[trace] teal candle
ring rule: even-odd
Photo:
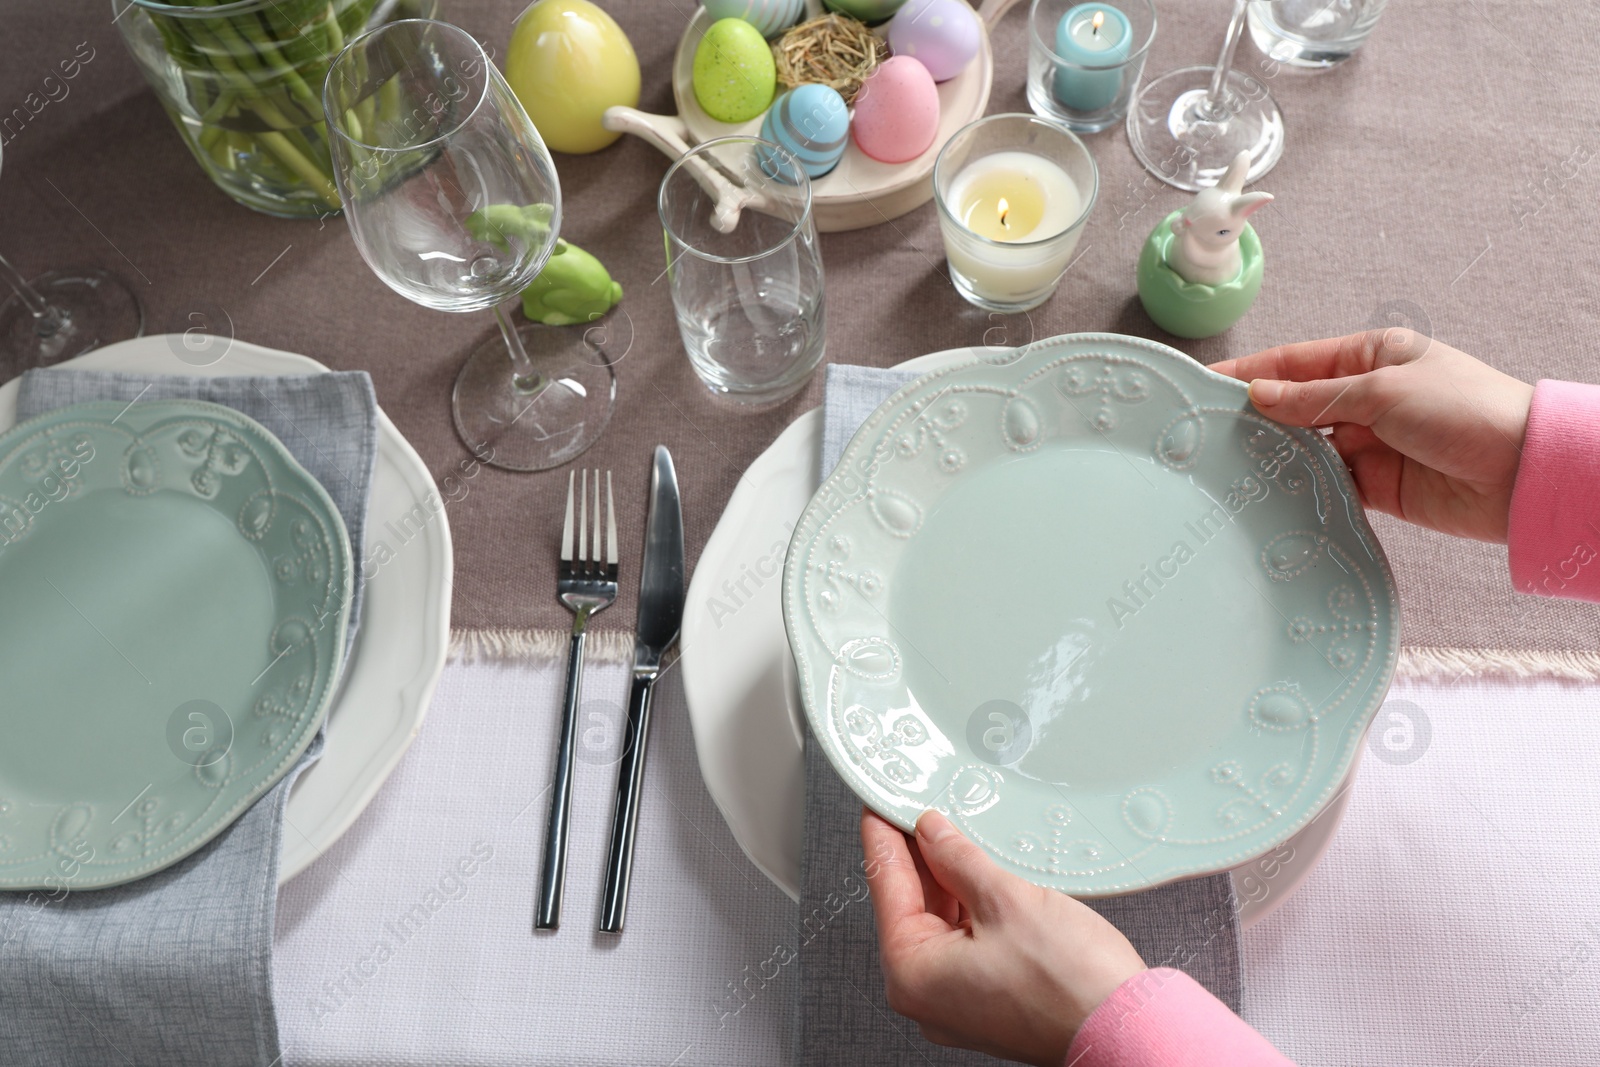
[[[1128,58],[1132,33],[1128,18],[1118,9],[1099,3],[1084,3],[1071,8],[1061,19],[1057,27],[1055,49],[1056,57],[1070,65],[1057,65],[1054,81],[1054,97],[1066,108],[1084,112],[1100,111],[1111,106],[1121,92],[1124,71],[1121,66]],[[1115,69],[1081,69],[1086,67]]]

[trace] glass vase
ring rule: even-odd
[[[114,17],[128,48],[198,162],[218,187],[238,202],[259,211],[281,217],[321,217],[340,210],[321,104],[326,70],[347,42],[373,23],[433,13],[433,0],[245,0],[216,4],[113,0]]]

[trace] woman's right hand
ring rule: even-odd
[[[1460,351],[1401,327],[1336,338],[1282,346],[1212,365],[1213,370],[1250,383],[1250,396],[1259,412],[1277,421],[1301,427],[1332,427],[1331,440],[1350,469],[1364,505],[1448,534],[1496,542],[1506,541],[1509,511],[1534,388]]]

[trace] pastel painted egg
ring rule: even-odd
[[[804,10],[804,0],[703,0],[703,5],[712,19],[739,18],[751,24],[766,38],[774,37],[795,24]]]
[[[897,55],[885,61],[868,77],[856,98],[852,132],[857,145],[869,158],[896,165],[914,159],[930,147],[938,131],[940,114],[938,93],[932,76],[924,66],[913,57]]]
[[[936,82],[949,80],[961,72],[977,54],[980,46],[980,30],[974,10],[963,0],[909,0],[890,21],[888,40],[892,54],[912,57],[925,66]]]
[[[558,152],[590,153],[610,145],[621,135],[604,127],[603,114],[612,105],[636,106],[640,98],[641,72],[633,47],[617,23],[603,10],[588,0],[539,0],[528,7],[514,24],[504,65],[505,78],[549,148]]]
[[[709,26],[696,49],[692,70],[692,82],[696,99],[710,118],[727,123],[741,123],[759,116],[771,103],[776,90],[776,68],[770,47],[756,27],[738,18],[724,18]]]
[[[849,113],[842,96],[831,87],[807,83],[781,94],[768,111],[762,124],[761,137],[786,149],[812,179],[823,176],[837,165],[845,150],[849,134]],[[763,159],[763,168],[771,176],[783,179],[783,169],[770,158],[777,155],[768,150],[769,159]]]
[[[844,14],[870,24],[886,21],[893,16],[907,0],[824,0],[825,6],[830,10]]]

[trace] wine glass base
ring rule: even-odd
[[[1127,131],[1134,153],[1150,173],[1170,185],[1191,192],[1216,185],[1231,162],[1242,151],[1249,152],[1251,163],[1246,182],[1253,182],[1272,169],[1284,153],[1284,123],[1281,113],[1262,82],[1237,70],[1228,71],[1222,104],[1213,114],[1207,100],[1214,68],[1203,66],[1177,69],[1144,84],[1135,96],[1127,116]]]
[[[141,336],[144,328],[144,309],[134,292],[116,276],[96,267],[47,272],[28,282],[56,313],[54,319],[36,317],[15,292],[0,304],[0,378],[8,378],[34,367],[48,366],[111,343]]]
[[[610,420],[617,391],[611,356],[600,341],[604,332],[585,326],[559,327],[530,324],[517,329],[540,381],[518,384],[504,339],[497,333],[470,355],[455,383],[452,399],[454,423],[461,441],[483,462],[510,471],[538,471],[556,468],[578,457],[598,439]]]

